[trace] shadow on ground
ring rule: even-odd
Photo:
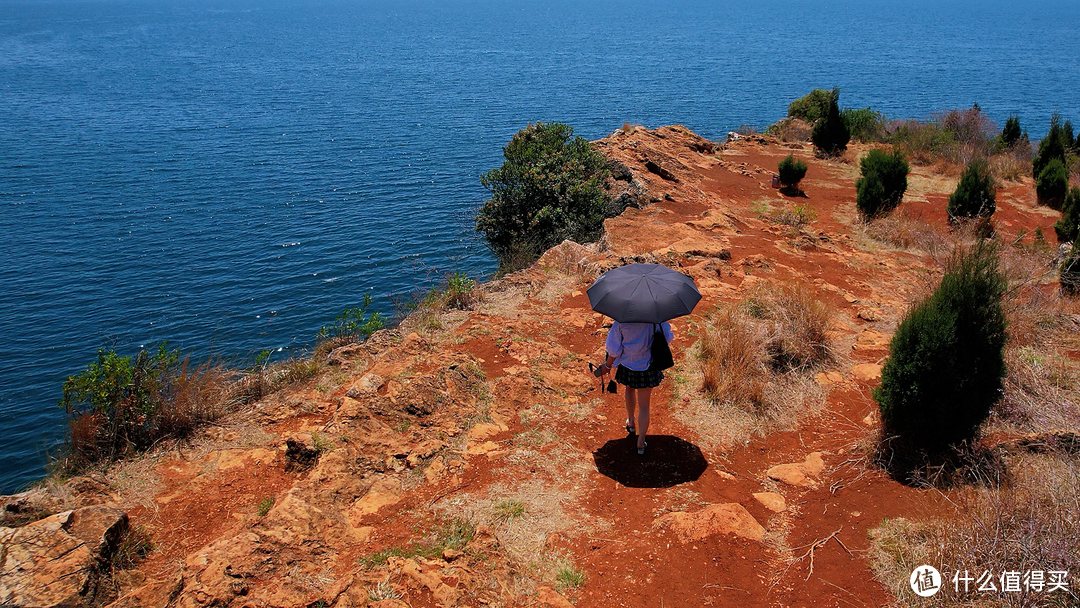
[[[665,488],[697,480],[709,465],[699,447],[680,438],[668,435],[649,435],[647,453],[640,457],[636,452],[636,438],[631,435],[622,439],[610,440],[593,453],[595,465],[600,473],[627,487],[648,488]]]

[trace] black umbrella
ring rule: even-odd
[[[664,266],[653,264],[631,264],[610,270],[601,276],[587,291],[592,309],[623,323],[658,323],[691,313],[701,296],[691,278]]]

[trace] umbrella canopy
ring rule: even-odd
[[[601,276],[587,291],[592,309],[608,316],[621,323],[658,323],[691,313],[701,296],[691,278],[667,267],[655,264],[631,264],[610,270]]]

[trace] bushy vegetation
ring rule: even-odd
[[[1070,252],[1063,261],[1060,268],[1060,281],[1062,290],[1066,295],[1073,296],[1080,294],[1080,236],[1072,243],[1072,248]]]
[[[936,114],[927,123],[915,120],[896,121],[888,126],[889,135],[886,139],[917,163],[928,164],[942,158],[951,163],[967,164],[974,158],[991,155],[996,151],[997,128],[976,104],[972,108],[961,110],[951,110]]]
[[[60,470],[73,471],[98,461],[111,461],[134,454],[167,437],[184,437],[200,424],[214,420],[225,414],[232,404],[226,371],[210,363],[195,368],[176,350],[170,349],[163,343],[154,349],[141,349],[133,356],[124,356],[111,349],[99,349],[96,360],[87,365],[83,372],[65,379],[59,405],[65,409],[69,424],[68,443],[56,463]]]
[[[1064,161],[1058,158],[1051,158],[1038,174],[1036,181],[1036,194],[1039,202],[1054,209],[1061,209],[1068,189],[1068,174]]]
[[[816,122],[811,139],[816,148],[822,153],[828,156],[837,155],[845,150],[850,139],[850,133],[840,113],[839,104],[839,89],[834,88],[829,95],[828,107],[824,115]]]
[[[973,439],[980,425],[1000,398],[1006,369],[1003,354],[1006,338],[1006,321],[1001,302],[1008,284],[999,269],[998,252],[992,244],[982,241],[967,250],[957,253],[949,262],[940,284],[931,295],[911,309],[900,323],[890,344],[890,355],[882,371],[881,385],[872,393],[879,404],[886,438],[894,442],[891,447],[899,453],[937,452]]]
[[[1075,144],[1071,122],[1062,123],[1060,114],[1055,113],[1052,117],[1048,133],[1040,142],[1037,154],[1032,163],[1032,175],[1038,182],[1048,166],[1055,160],[1059,160],[1063,167],[1067,165],[1067,155]]]
[[[1014,146],[1021,141],[1021,138],[1026,139],[1026,135],[1022,132],[1018,116],[1014,115],[1008,117],[999,137],[999,144],[1001,148],[1009,148]]]
[[[333,323],[322,326],[318,332],[317,339],[321,342],[328,341],[336,345],[365,340],[373,333],[385,327],[385,321],[379,311],[367,312],[373,302],[370,294],[365,294],[361,305],[345,310],[334,319]]]
[[[867,153],[860,162],[861,177],[856,181],[857,199],[857,206],[863,219],[872,219],[888,214],[900,203],[907,188],[907,178],[909,167],[902,152],[895,150],[890,154],[874,149]]]
[[[810,93],[791,102],[788,109],[788,116],[801,119],[811,123],[814,123],[828,114],[830,105],[832,101],[832,92],[822,89],[814,89]]]
[[[583,138],[574,136],[571,126],[556,122],[531,124],[517,133],[503,150],[505,160],[502,166],[481,176],[481,183],[492,195],[476,213],[476,227],[499,258],[501,273],[528,266],[547,249],[567,239],[582,242],[596,241],[603,233],[603,222],[610,214],[610,198],[602,187],[608,175],[604,158]]]
[[[959,221],[980,218],[989,218],[996,209],[996,189],[987,159],[979,157],[972,161],[964,171],[955,190],[949,199],[947,210],[949,221],[954,223]]]
[[[81,428],[72,433],[72,457],[90,462],[103,459],[112,460],[149,446],[158,435],[159,415],[171,383],[179,356],[178,351],[169,350],[163,342],[157,350],[140,350],[134,357],[122,356],[114,350],[99,349],[96,361],[89,364],[81,374],[68,377],[64,383],[61,404],[72,421],[79,421]]]
[[[861,109],[844,108],[841,114],[844,122],[850,134],[851,139],[866,142],[880,141],[885,134],[886,118],[881,114],[868,107]]]
[[[1075,240],[1080,234],[1080,187],[1073,186],[1069,191],[1065,198],[1064,202],[1061,209],[1062,213],[1062,217],[1055,223],[1054,228],[1059,242],[1070,242]]]
[[[783,187],[797,190],[799,182],[805,177],[807,170],[807,166],[805,162],[795,159],[792,153],[779,162],[778,167],[779,181]]]

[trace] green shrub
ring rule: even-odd
[[[1064,259],[1060,268],[1060,280],[1062,291],[1068,295],[1074,296],[1080,293],[1080,238],[1073,242],[1071,251]]]
[[[1033,176],[1037,181],[1052,161],[1056,159],[1065,165],[1067,151],[1071,147],[1073,138],[1070,123],[1067,130],[1062,124],[1060,115],[1056,113],[1052,117],[1048,133],[1039,143],[1037,154],[1032,163]]]
[[[1003,148],[1009,148],[1021,140],[1022,134],[1018,116],[1014,115],[1008,118],[1003,129],[1000,136],[1000,141]]]
[[[1080,234],[1080,187],[1072,187],[1069,191],[1062,206],[1062,217],[1055,223],[1054,228],[1059,242],[1070,242],[1075,240]]]
[[[881,385],[872,392],[881,412],[885,434],[899,443],[896,448],[935,452],[974,438],[978,428],[1000,397],[1006,370],[1003,353],[1006,337],[1006,323],[1001,301],[1008,285],[1000,271],[996,247],[987,241],[981,241],[968,250],[960,252],[950,260],[940,284],[932,294],[909,311],[899,325],[890,344],[890,355],[883,367]]]
[[[114,350],[99,349],[96,361],[89,364],[81,374],[68,377],[63,384],[60,406],[64,408],[70,422],[68,463],[72,468],[102,460],[113,460],[150,446],[159,435],[159,428],[169,392],[178,373],[179,351],[169,350],[163,342],[156,351],[142,349],[133,357],[121,356]]]
[[[978,218],[989,218],[996,209],[996,189],[988,161],[984,158],[979,157],[972,161],[964,171],[954,192],[950,197],[947,209],[948,218],[950,222],[956,222],[960,220]]]
[[[886,120],[882,114],[868,107],[861,109],[844,109],[841,114],[852,139],[864,142],[880,141],[884,135]]]
[[[365,294],[361,305],[357,307],[346,309],[334,319],[333,323],[322,326],[317,335],[317,341],[327,341],[337,344],[366,340],[373,333],[386,326],[382,314],[377,311],[368,313],[372,300],[370,294]]]
[[[501,167],[487,172],[481,178],[482,185],[490,191],[491,197],[476,213],[476,227],[499,258],[501,273],[530,265],[542,252],[566,239],[582,242],[596,241],[603,233],[603,221],[609,216],[610,198],[601,187],[608,175],[604,157],[583,138],[574,136],[571,126],[556,122],[531,124],[517,133],[503,150],[505,161]]]
[[[902,152],[895,150],[890,154],[874,149],[864,156],[860,163],[861,178],[856,181],[857,197],[857,205],[860,213],[864,219],[871,219],[886,215],[899,205],[906,190],[909,167]]]
[[[811,136],[811,140],[821,153],[830,156],[836,155],[845,150],[850,139],[850,134],[840,113],[838,102],[840,89],[834,88],[830,94],[828,108],[824,116],[817,121]]]
[[[1054,157],[1044,167],[1038,175],[1036,182],[1036,190],[1038,202],[1054,209],[1061,209],[1068,189],[1068,174],[1063,160]]]
[[[791,102],[788,109],[788,116],[801,119],[812,123],[816,122],[827,115],[830,106],[832,92],[822,89],[814,89],[810,93]]]
[[[807,171],[807,166],[805,162],[794,158],[793,154],[790,154],[779,162],[778,167],[779,181],[785,187],[795,189],[804,177]]]
[[[471,308],[476,297],[474,293],[475,283],[473,280],[468,278],[464,272],[451,273],[447,280],[447,286],[445,291],[446,305],[448,308],[452,308],[460,310],[467,310]]]

